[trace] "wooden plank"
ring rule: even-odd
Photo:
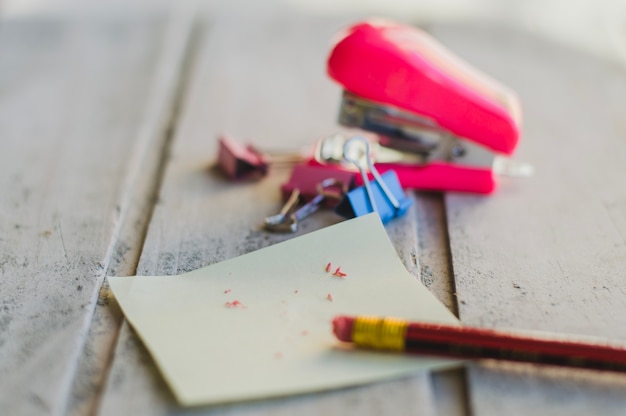
[[[446,195],[447,216],[460,316],[464,323],[488,327],[530,329],[603,336],[626,341],[625,291],[626,247],[626,143],[624,136],[626,79],[623,68],[606,61],[504,28],[487,25],[439,26],[432,27],[435,35],[469,61],[516,89],[521,97],[525,113],[523,141],[515,158],[533,163],[537,174],[530,180],[503,180],[498,194],[487,197],[453,194]],[[472,410],[477,414],[531,414],[534,410],[544,414],[623,414],[626,383],[624,377],[593,372],[499,365],[471,366],[469,376]]]
[[[210,167],[216,155],[216,136],[224,130],[241,139],[253,138],[260,147],[296,149],[337,130],[335,121],[340,92],[326,77],[324,67],[329,41],[335,32],[346,24],[346,20],[277,14],[259,17],[235,15],[220,16],[212,21],[200,49],[199,58],[171,153],[159,199],[149,229],[137,273],[147,275],[176,274],[208,265],[276,243],[292,236],[267,234],[259,228],[263,218],[278,211],[280,204],[279,187],[290,171],[286,168],[273,167],[269,176],[258,182],[229,183]],[[247,414],[251,415],[312,414],[370,415],[387,414],[436,414],[429,374],[418,374],[411,378],[333,392],[190,410],[204,414]],[[145,349],[128,326],[123,325],[100,412],[104,414],[158,414],[185,413],[177,405]],[[409,269],[418,277],[420,272],[418,261],[417,216],[414,208],[409,214],[388,228],[400,255]],[[331,213],[326,211],[304,221],[298,235],[340,221]]]
[[[163,29],[162,42],[151,83],[150,95],[146,102],[145,111],[137,132],[137,140],[125,180],[125,189],[122,193],[121,210],[126,212],[124,221],[118,223],[113,256],[106,273],[120,275],[134,275],[136,271],[148,226],[161,182],[163,170],[171,137],[171,132],[176,121],[180,99],[186,79],[193,39],[193,23],[192,10],[180,7],[167,17],[167,24]],[[123,317],[113,297],[108,296],[108,286],[105,282],[100,292],[75,375],[67,414],[93,414],[97,408]]]
[[[165,21],[162,17],[108,19],[101,17],[86,19],[42,19],[4,21],[0,30],[0,133],[3,145],[0,154],[0,277],[2,284],[0,295],[0,407],[5,414],[60,414],[68,412],[68,401],[76,373],[82,366],[79,360],[106,270],[131,262],[140,242],[128,236],[141,232],[145,208],[152,203],[155,161],[162,150],[168,111],[171,107],[171,92],[156,88],[154,83],[167,81],[158,78]]]

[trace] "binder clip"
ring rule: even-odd
[[[272,154],[262,152],[251,144],[244,145],[236,141],[230,136],[224,134],[219,137],[218,161],[218,165],[228,178],[234,180],[253,179],[257,179],[266,175],[270,165],[281,164],[291,164],[304,161],[304,156],[296,153],[290,153]]]
[[[413,27],[382,20],[371,20],[358,23],[345,30],[334,46],[328,58],[327,69],[328,75],[344,88],[339,119],[341,125],[367,130],[380,136],[380,145],[418,156],[419,161],[410,163],[394,162],[376,163],[381,172],[394,169],[403,187],[430,190],[490,193],[496,188],[495,173],[521,177],[531,176],[532,166],[511,161],[506,157],[513,153],[518,143],[521,120],[520,104],[514,92],[471,67],[448,51],[427,34]]]
[[[314,166],[301,164],[294,166],[289,180],[281,186],[283,200],[287,201],[293,193],[295,189],[299,189],[300,197],[304,202],[308,202],[320,194],[320,184],[332,181],[337,184],[341,184],[341,188],[345,188],[344,193],[348,190],[354,188],[356,174],[351,171],[346,171],[334,169],[326,166]],[[327,198],[323,201],[326,206],[333,207],[339,202],[339,198]],[[325,186],[325,193],[332,192],[331,187]]]
[[[337,205],[335,204],[325,204],[325,201],[342,200],[348,190],[347,184],[335,178],[327,178],[316,184],[316,194],[313,198],[303,205],[298,207],[301,198],[301,192],[299,188],[294,188],[283,207],[278,214],[272,215],[265,218],[263,227],[268,231],[282,233],[288,232],[293,233],[297,231],[300,221],[319,210],[324,205]]]
[[[346,141],[344,147],[344,158],[355,165],[361,174],[363,185],[348,192],[334,210],[337,214],[347,218],[352,218],[374,212],[378,213],[383,223],[386,223],[392,219],[403,215],[411,205],[412,201],[405,194],[394,171],[390,170],[381,176],[372,163],[370,157],[369,143],[365,138],[357,136]],[[374,178],[370,181],[367,175],[366,165]]]
[[[248,145],[245,146],[237,142],[227,135],[222,135],[219,139],[218,164],[222,171],[231,179],[243,179],[264,176],[268,170],[268,163],[265,157],[252,146]]]

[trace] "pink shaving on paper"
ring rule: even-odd
[[[238,308],[245,309],[247,308],[244,304],[237,300],[235,300],[231,302],[226,302],[225,305],[228,308]]]
[[[348,276],[347,273],[345,273],[341,271],[341,267],[339,265],[332,274],[332,276],[343,278]],[[330,273],[332,269],[332,263],[330,262],[329,261],[325,267],[325,271],[328,273]]]
[[[337,269],[331,274],[334,276],[344,278],[342,277],[347,277],[347,274],[342,272],[341,269],[341,267],[337,267]]]
[[[333,301],[333,297],[331,293],[328,293],[326,297],[327,300],[332,302]]]

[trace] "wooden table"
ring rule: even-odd
[[[206,266],[293,237],[269,234],[259,229],[262,218],[281,207],[279,188],[290,169],[276,166],[261,182],[228,183],[214,168],[217,134],[225,131],[242,140],[252,139],[263,148],[295,150],[338,130],[335,122],[340,90],[325,77],[325,58],[333,33],[356,18],[335,18],[280,12],[261,14],[217,13],[193,17],[187,13],[8,19],[0,27],[0,413],[8,415],[59,414],[382,415],[623,414],[626,410],[626,376],[619,374],[486,362],[469,364],[466,368],[319,394],[187,410],[178,407],[146,350],[126,323],[107,288],[106,275],[175,274]],[[524,110],[524,134],[516,159],[533,163],[537,173],[531,180],[503,180],[497,193],[488,197],[462,194],[410,193],[415,203],[409,214],[386,227],[405,266],[465,323],[485,327],[531,329],[626,339],[626,78],[622,67],[505,27],[469,22],[425,25],[433,35],[465,59],[519,91]],[[298,234],[306,233],[340,220],[328,211],[306,220]]]

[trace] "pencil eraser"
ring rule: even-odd
[[[341,341],[348,342],[352,342],[352,332],[354,321],[353,319],[343,316],[339,316],[332,319],[333,332],[337,338]]]

